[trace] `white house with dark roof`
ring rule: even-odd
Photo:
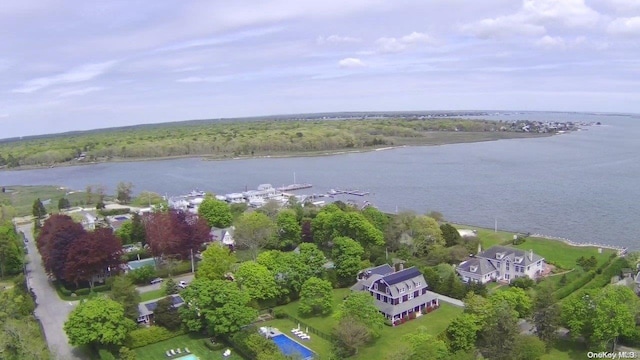
[[[234,225],[226,228],[212,228],[210,232],[211,237],[212,241],[217,242],[225,246],[235,246],[235,241],[233,235],[235,229]]]
[[[509,282],[518,277],[526,276],[532,279],[538,278],[545,268],[545,263],[544,258],[536,254],[531,250],[525,251],[513,248],[501,246],[495,246],[485,251],[479,251],[478,254],[469,258],[460,264],[456,269],[457,272],[465,282],[473,282],[486,283],[492,281],[504,281]]]
[[[423,311],[427,312],[439,307],[438,294],[429,291],[423,274],[416,268],[412,267],[395,272],[392,266],[386,264],[363,270],[358,275],[358,282],[351,287],[351,291],[367,291],[373,296],[375,305],[383,315],[395,325],[403,319],[421,315]]]

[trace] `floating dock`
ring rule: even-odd
[[[363,191],[357,190],[342,190],[336,189],[338,190],[332,190],[328,193],[332,195],[337,195],[344,194],[348,195],[365,196],[370,194],[370,192]]]
[[[282,192],[298,190],[312,188],[312,184],[292,184],[286,186],[278,187],[277,190]]]

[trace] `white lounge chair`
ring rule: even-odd
[[[175,353],[174,349],[171,349],[170,351],[172,355],[176,355],[176,351]]]
[[[177,354],[181,354],[181,352],[182,352],[180,348],[179,348],[176,350]]]
[[[190,353],[189,349],[185,347],[185,351],[186,353]]]
[[[168,349],[166,352],[167,357],[171,357],[172,355]]]
[[[299,332],[301,331],[300,328],[295,328],[291,330],[291,333],[295,333],[294,334]]]

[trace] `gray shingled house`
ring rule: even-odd
[[[532,250],[526,251],[508,247],[500,246],[494,246],[485,251],[479,251],[477,255],[470,257],[459,265],[456,270],[464,282],[473,282],[486,283],[492,281],[498,281],[509,282],[515,278],[526,276],[534,280],[541,275],[545,268],[545,261],[541,256],[534,254]]]

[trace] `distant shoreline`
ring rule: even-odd
[[[229,157],[226,155],[204,154],[194,154],[156,157],[122,158],[101,159],[96,161],[88,162],[70,162],[51,165],[27,165],[11,168],[4,167],[0,168],[0,172],[6,171],[38,170],[62,167],[83,166],[111,163],[118,163],[173,160],[179,159],[200,158],[204,161],[218,161],[258,159],[308,157],[330,156],[391,150],[410,147],[435,146],[458,144],[487,142],[503,140],[520,139],[532,139],[536,138],[549,137],[561,134],[547,133],[499,132],[504,137],[486,138],[444,139],[427,139],[423,142],[419,141],[424,139],[416,139],[418,142],[388,146],[373,147],[356,149],[346,149],[325,150],[302,152],[264,154]],[[470,134],[475,134],[486,135],[486,133],[479,132]]]

